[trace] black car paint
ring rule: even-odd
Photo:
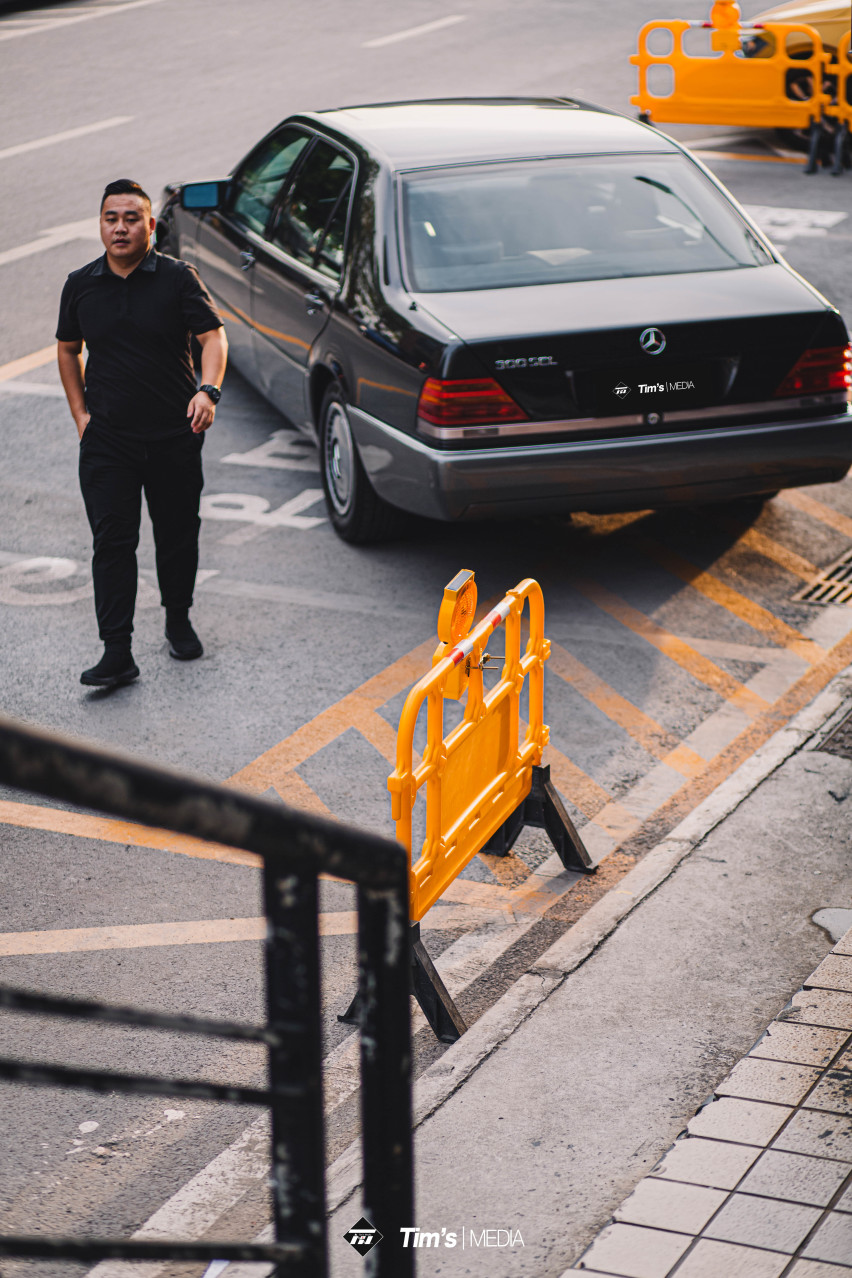
[[[773,254],[776,264],[750,269],[748,294],[743,294],[739,271],[711,272],[702,277],[662,276],[451,294],[416,295],[407,288],[397,231],[395,172],[406,167],[494,158],[494,136],[467,138],[459,130],[455,155],[419,137],[413,152],[403,127],[387,130],[371,143],[364,127],[340,128],[347,111],[292,116],[288,121],[348,149],[358,161],[343,276],[338,290],[331,287],[305,361],[304,402],[272,400],[298,428],[316,427],[323,395],[331,380],[339,381],[350,405],[400,433],[417,439],[417,402],[425,378],[495,378],[534,420],[585,418],[602,414],[602,379],[642,366],[636,334],[650,322],[666,328],[666,354],[653,361],[655,373],[675,375],[699,355],[726,387],[723,404],[766,403],[796,359],[807,347],[845,345],[848,336],[838,312]],[[780,450],[778,476],[788,483],[841,477],[852,458],[852,445],[838,448],[836,430],[826,448],[789,435]],[[179,183],[168,189],[160,224],[161,245],[193,260],[197,235],[205,221],[226,233],[238,251],[239,233],[219,210],[197,216],[181,208]],[[632,134],[645,127],[612,113],[570,106],[595,121],[596,149],[610,121],[620,150],[626,126]],[[733,449],[755,473],[760,472],[760,436]],[[592,423],[572,441],[637,434],[635,426],[601,430]],[[675,143],[646,128],[648,151],[680,151]],[[644,478],[643,503],[668,499],[648,472]],[[447,452],[471,447],[468,441],[428,440],[430,448]],[[593,478],[584,483],[581,508],[597,508]],[[670,486],[669,499],[680,500],[700,489],[685,476],[680,496]],[[603,509],[633,504],[625,493],[603,498]],[[510,441],[482,440],[478,449],[507,450]],[[622,324],[612,328],[613,300],[617,292]],[[626,470],[636,476],[648,469],[633,457]],[[731,484],[731,493],[756,490],[745,480]],[[527,361],[527,367],[495,368],[497,361]],[[780,405],[772,420],[789,420],[792,411]],[[516,336],[506,337],[505,314],[511,314]],[[694,294],[700,287],[702,316],[697,318]],[[443,517],[457,517],[458,505],[440,511]],[[696,426],[709,437],[717,423]],[[796,447],[802,478],[796,479]],[[524,154],[537,154],[534,140]],[[578,460],[577,479],[586,467]]]

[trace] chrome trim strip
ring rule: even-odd
[[[780,399],[736,405],[726,405],[697,410],[680,410],[673,412],[667,412],[662,415],[662,422],[677,422],[738,415],[746,420],[750,417],[763,413],[841,405],[847,402],[845,392],[841,392],[788,399]]]
[[[453,441],[537,435],[562,434],[587,430],[592,427],[621,426],[643,426],[644,422],[642,415],[631,415],[609,418],[597,418],[593,417],[546,421],[530,421],[521,423],[497,424],[463,427],[440,427],[418,417],[417,430],[420,435],[444,441]]]
[[[758,422],[741,427],[737,424],[704,428],[699,433],[682,429],[669,434],[647,433],[640,435],[558,441],[538,444],[519,444],[501,449],[475,448],[451,450],[437,448],[421,439],[377,418],[363,409],[349,405],[350,414],[361,419],[407,449],[453,470],[466,462],[489,461],[500,466],[519,461],[538,459],[546,462],[548,458],[600,451],[604,453],[617,452],[627,447],[666,447],[679,443],[696,443],[712,439],[723,440],[741,432],[758,433],[848,425],[852,429],[852,405],[845,405],[845,411],[818,420]]]
[[[468,440],[579,433],[594,429],[602,430],[633,426],[648,430],[644,414],[601,417],[589,417],[504,424],[487,424],[464,427],[439,427],[418,417],[417,430],[419,435],[438,440],[456,442]],[[847,402],[845,392],[839,392],[825,395],[687,410],[661,413],[659,426],[664,428],[666,424],[695,422],[738,416],[745,422],[756,416],[798,409],[839,406]]]

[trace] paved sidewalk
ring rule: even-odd
[[[757,1043],[720,1084],[650,1176],[641,1181],[571,1272],[634,1278],[790,1278],[837,1278],[852,1274],[852,928],[813,973]]]
[[[582,1263],[588,1272],[627,1278],[787,1278],[838,1278],[852,1267],[852,1050],[852,943],[836,947],[824,926],[852,907],[852,760],[819,750],[827,733],[852,706],[852,672],[846,672],[748,761],[578,922],[416,1082],[415,1090],[417,1182],[414,1227],[432,1237],[417,1250],[418,1278],[561,1278]],[[358,1149],[352,1146],[329,1170],[333,1278],[364,1275],[363,1263],[342,1236],[361,1216]]]

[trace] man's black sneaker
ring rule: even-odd
[[[203,647],[187,616],[177,618],[167,617],[165,633],[169,646],[170,655],[179,660],[187,661],[201,657],[203,653]]]
[[[129,650],[108,650],[96,665],[82,672],[80,682],[85,685],[103,688],[111,688],[130,683],[138,677],[140,672]]]

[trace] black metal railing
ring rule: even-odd
[[[262,858],[266,937],[266,1024],[258,1026],[139,1010],[0,988],[0,1006],[17,1011],[256,1042],[268,1049],[268,1087],[257,1088],[0,1059],[0,1080],[113,1092],[189,1097],[266,1107],[270,1114],[274,1242],[263,1244],[216,1240],[202,1242],[0,1235],[0,1255],[94,1262],[108,1258],[181,1261],[228,1260],[272,1262],[281,1278],[325,1278],[328,1268],[322,1080],[321,1007],[318,919],[318,876],[326,872],[357,884],[361,1052],[361,1099],[364,1214],[385,1238],[370,1255],[375,1278],[412,1278],[413,1252],[399,1246],[400,1230],[414,1220],[411,1107],[411,1044],[409,1002],[408,867],[405,850],[389,840],[233,790],[0,719],[0,783],[147,825],[253,852]]]

